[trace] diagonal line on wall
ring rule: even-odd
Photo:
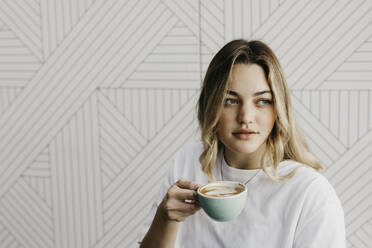
[[[296,97],[292,97],[294,112],[296,117],[300,117],[297,120],[301,127],[306,131],[308,140],[318,147],[318,151],[311,151],[319,157],[323,158],[322,163],[329,164],[333,161],[342,153],[346,150],[346,149],[333,134],[329,132],[327,127],[326,127],[317,119],[313,117],[312,113],[307,110],[303,105]],[[308,124],[311,123],[311,125]]]
[[[348,235],[348,241],[352,244],[348,244],[348,246],[346,247],[355,248],[355,247],[362,248],[369,248],[370,244],[372,244],[372,227],[371,222],[366,221],[361,227],[360,225],[360,229],[357,230],[350,235]]]
[[[23,86],[27,84],[36,72],[40,67],[40,63],[37,59],[30,51],[21,41],[11,30],[0,31],[0,86],[11,87]]]
[[[30,13],[25,11],[22,7],[17,6],[17,1],[12,1],[2,0],[0,3],[0,15],[2,16],[2,20],[10,27],[25,44],[38,59],[40,61],[44,60],[42,54],[40,27],[36,25],[40,25],[40,18],[37,16],[29,16]],[[32,22],[36,17],[38,23]]]
[[[336,66],[340,66],[340,64],[345,62],[346,58],[351,53],[348,51],[352,50],[362,42],[363,42],[370,33],[366,32],[366,30],[372,30],[372,18],[367,25],[359,23],[353,28],[349,28],[355,32],[356,32],[357,28],[362,27],[357,34],[344,34],[354,38],[338,51],[334,52],[336,55],[332,57],[327,61],[323,62],[328,66],[322,68],[322,70],[318,71],[311,79],[309,76],[309,82],[315,82],[312,84],[307,84],[306,88],[322,88],[322,84],[331,76],[327,72],[330,66],[333,72],[337,70]],[[338,89],[348,88],[346,89],[372,89],[369,83],[372,78],[370,73],[366,73],[363,75],[358,75],[365,78],[363,83],[363,79],[358,80],[359,82],[354,81],[346,78],[338,81],[341,85],[345,85],[343,81],[352,81],[352,87],[348,87],[342,86]],[[372,11],[372,7],[369,12],[371,15]],[[334,87],[330,86],[334,89],[338,87]]]
[[[367,44],[371,44],[369,41],[372,37],[371,35],[367,40],[362,43],[355,51],[345,58],[345,62],[340,65],[335,69],[335,73],[328,76],[325,80],[318,88],[323,89],[329,89],[338,90],[336,89],[353,90],[359,89],[361,90],[372,89],[372,84],[368,81],[372,80],[371,70],[372,68],[372,60],[371,56],[368,56],[368,53],[372,52],[372,47]],[[359,55],[366,55],[367,59],[358,62]]]
[[[172,119],[169,123],[162,128],[162,129],[141,151],[142,156],[138,155],[135,158],[131,163],[131,164],[127,166],[126,170],[121,173],[110,185],[104,192],[105,206],[111,206],[114,202],[117,196],[117,190],[119,189],[123,190],[122,186],[122,182],[123,182],[126,176],[126,171],[135,169],[135,165],[139,163],[141,159],[146,158],[143,154],[147,154],[149,150],[153,151],[156,147],[162,140],[170,135],[168,130],[177,131],[176,124],[181,121],[181,120],[189,110],[194,108],[195,99],[191,99]],[[105,207],[105,211],[109,208]],[[195,97],[197,93],[193,96]]]
[[[276,49],[285,42],[286,43],[289,41],[292,34],[299,31],[299,26],[305,21],[309,18],[305,13],[311,13],[307,15],[314,13],[314,9],[318,8],[321,3],[320,1],[317,6],[313,6],[318,2],[314,1],[298,1],[293,4],[289,10],[283,17],[280,21],[281,28],[276,27],[276,28],[270,30],[270,31],[265,38],[269,44],[279,44]],[[292,13],[289,11],[293,11]]]
[[[125,83],[126,88],[130,87],[141,88],[153,88],[156,84],[156,88],[184,88],[195,87],[199,88],[200,78],[198,73],[199,59],[200,56],[198,51],[199,43],[198,39],[192,33],[187,26],[178,20],[169,32],[159,41],[157,46],[153,48],[151,52],[140,62],[135,71],[129,75]]]
[[[13,235],[6,229],[0,221],[0,243],[5,247],[22,247],[21,245]],[[0,215],[0,220],[1,218],[1,213]]]
[[[4,115],[0,118],[0,148],[0,160],[3,165],[0,172],[0,195],[4,194],[10,186],[32,160],[69,119],[102,81],[106,79],[113,66],[113,62],[118,55],[113,47],[122,45],[117,38],[128,30],[119,24],[127,17],[126,12],[121,9],[126,3],[115,2],[118,6],[107,4],[101,7],[101,2],[97,1],[84,18],[89,20],[90,16],[96,13],[96,8],[101,8],[100,15],[95,15],[89,25],[82,20],[51,57]],[[76,36],[78,40],[70,47],[66,48]],[[162,19],[169,19],[169,14],[164,12]],[[148,40],[152,40],[153,30],[149,34]],[[85,41],[89,38],[90,44]],[[81,42],[85,43],[83,47]]]
[[[309,32],[313,30],[315,25],[326,25],[327,20],[323,20],[329,11],[333,10],[335,13],[335,1],[319,1],[321,5],[316,6],[315,10],[308,11],[308,15],[304,14],[298,17],[298,19],[294,20],[295,26],[289,30],[292,30],[281,43],[277,45],[277,40],[274,40],[273,44],[273,48],[277,51],[277,55],[282,58],[280,60],[284,66],[290,62],[292,58],[298,54],[292,51],[296,48],[301,44],[301,40],[304,36],[309,35]],[[278,36],[280,40],[282,36]],[[315,4],[315,1],[310,2]],[[293,57],[289,57],[292,55]]]
[[[340,157],[334,165],[330,169],[326,171],[325,175],[334,186],[343,204],[345,215],[345,222],[348,232],[348,236],[359,229],[366,221],[372,218],[371,212],[372,206],[372,194],[371,181],[372,171],[370,167],[372,155],[370,148],[372,144],[372,132],[370,132],[365,136],[346,153]]]
[[[176,1],[168,0],[163,0],[162,2],[172,11],[174,15],[181,19],[184,24],[191,30],[193,34],[197,37],[199,36],[197,18],[196,13],[197,15],[197,11],[196,11],[192,13],[193,10],[190,10],[190,6],[189,6],[185,9],[181,7],[180,6]],[[188,8],[189,11],[185,10]],[[191,15],[196,15],[194,16],[189,16]]]
[[[17,239],[21,243],[26,247],[53,247],[52,215],[51,210],[36,193],[32,191],[22,179],[19,179],[17,183],[9,192],[6,196],[1,198],[0,203],[1,207],[0,218],[3,223],[10,229],[12,233]]]
[[[281,29],[277,26],[283,25],[284,27],[285,25],[286,24],[282,23],[285,19],[286,15],[295,9],[298,5],[303,4],[299,1],[291,0],[286,0],[285,3],[278,7],[278,9],[272,14],[270,16],[252,35],[254,37],[263,37],[269,41],[269,37],[275,35],[278,30],[280,30]]]
[[[336,185],[342,182],[342,179],[347,177],[355,168],[354,163],[361,163],[367,156],[371,154],[370,148],[372,143],[372,130],[358,140],[347,152],[341,153],[339,157],[333,163],[333,165],[328,168],[325,172],[326,177],[331,179],[333,184]]]
[[[363,174],[358,176],[361,178],[356,178],[351,176],[347,178],[345,184],[352,183],[351,187],[344,192],[340,194],[345,214],[346,221],[346,225],[348,226],[355,221],[357,216],[364,212],[364,208],[372,207],[372,182],[369,181],[372,176],[372,170],[370,169],[366,171],[359,170],[359,174]],[[371,159],[371,155],[367,161],[362,161],[370,164],[372,160]]]
[[[296,32],[291,38],[296,40],[293,41],[289,40],[286,44],[286,50],[283,46],[283,53],[279,49],[279,54],[284,54],[280,61],[284,67],[288,67],[290,71],[294,69],[289,65],[297,66],[299,63],[304,61],[304,56],[306,55],[310,56],[313,50],[318,49],[321,44],[318,40],[319,38],[315,40],[316,37],[328,36],[330,32],[334,31],[330,25],[335,21],[342,11],[344,9],[350,5],[350,2],[342,1],[336,2],[334,5],[331,1],[327,1],[320,12],[315,12],[311,19],[307,20],[304,25],[308,28],[303,31]],[[296,59],[296,63],[292,62]],[[315,43],[318,45],[311,45]]]
[[[167,160],[184,141],[184,137],[188,137],[194,130],[189,126],[193,121],[194,104],[196,100],[196,93],[194,98],[188,102],[185,106],[164,128],[136,157],[120,174],[109,186],[104,192],[105,218],[105,226],[108,233],[105,236],[95,247],[107,247],[108,243],[114,242],[118,242],[115,237],[117,237],[117,233],[127,226],[126,217],[133,218],[133,214],[128,214],[128,211],[133,211],[138,209],[131,206],[134,204],[138,206],[138,201],[146,199],[139,194],[132,194],[139,190],[145,193],[148,189],[144,185],[140,186],[143,181],[137,178],[146,178],[146,180],[151,180],[153,174],[160,171],[157,167],[151,165],[158,164],[162,165],[161,161]],[[151,187],[152,183],[146,182],[147,187]],[[164,173],[165,167],[162,167],[161,173]],[[126,199],[121,199],[123,195]],[[141,168],[143,165],[145,168]]]
[[[89,8],[93,5],[94,1],[76,1],[72,0],[58,1],[53,1],[43,0],[36,4],[40,7],[41,30],[43,50],[43,56],[45,60],[55,51],[64,39],[65,39],[87,12]],[[30,0],[25,1],[30,2]]]
[[[168,138],[172,137],[169,130],[173,130],[170,132],[178,132],[178,126],[180,121],[193,109],[194,105],[194,101],[189,101],[173,118],[147,145],[131,162],[109,186],[104,192],[104,202],[105,216],[110,216],[114,214],[119,206],[117,205],[116,200],[119,195],[122,195],[121,191],[126,190],[124,186],[123,182],[125,182],[124,177],[127,177],[129,171],[134,178],[136,173],[140,173],[137,167],[144,162],[141,160],[147,160],[150,156],[145,154],[158,153],[157,147],[163,145],[164,141]],[[152,154],[151,157],[156,155]]]
[[[370,33],[360,31],[367,28],[371,21],[370,15],[367,14],[372,10],[367,2],[365,5],[360,4],[356,7],[351,6],[343,9],[335,19],[329,24],[328,29],[334,25],[338,26],[329,31],[323,40],[319,39],[312,46],[306,45],[305,49],[301,49],[301,54],[296,54],[297,57],[291,60],[287,67],[291,69],[288,70],[288,80],[292,88],[303,88],[306,84],[306,88],[315,88],[331,73],[337,68],[352,51],[356,47],[367,38]],[[349,13],[342,13],[346,11]]]
[[[101,185],[101,174],[99,166],[98,121],[97,95],[93,93],[91,97],[85,102],[73,117],[54,138],[50,145],[51,169],[51,177],[53,194],[53,203],[55,239],[55,247],[77,247],[82,248],[87,247],[103,236],[103,231]]]
[[[139,185],[147,185],[139,190],[138,192],[141,196],[146,194],[154,197],[150,198],[144,198],[146,197],[136,198],[133,194],[134,200],[125,206],[128,210],[113,227],[112,230],[108,230],[109,234],[107,235],[112,235],[115,233],[128,233],[130,234],[123,237],[116,235],[114,240],[110,240],[109,245],[123,245],[124,247],[128,246],[132,243],[136,243],[138,240],[138,234],[142,231],[143,223],[139,221],[149,216],[149,207],[154,203],[154,199],[158,200],[160,197],[160,201],[165,194],[165,192],[159,192],[159,182],[164,182],[169,169],[173,164],[172,157],[180,145],[196,141],[189,138],[194,136],[194,130],[189,126],[194,126],[193,120],[189,118],[187,119],[192,123],[185,123],[181,130],[179,130],[181,134],[172,141],[164,151],[165,154],[160,158],[153,162],[159,168],[153,173],[146,173],[146,177],[142,177],[141,181],[146,183],[139,183]],[[192,115],[193,110],[188,114]],[[137,207],[132,207],[133,203]],[[158,187],[153,187],[152,185],[156,185]],[[172,150],[168,148],[172,146]],[[164,166],[167,162],[168,166]],[[123,226],[124,222],[126,226]],[[164,161],[168,160],[168,162]]]
[[[222,30],[224,30],[220,28],[225,26],[224,25],[219,18],[216,17],[203,2],[204,1],[200,1],[201,5],[200,6],[200,12],[203,13],[200,18],[200,31],[203,32],[199,35],[203,35],[203,39],[205,42],[206,46],[212,50],[213,51],[217,51],[220,46],[222,45],[221,43],[224,39],[224,35]]]
[[[6,111],[16,98],[22,90],[22,88],[20,87],[3,87],[5,88],[0,88],[0,115],[1,115]]]
[[[100,111],[101,115],[102,113],[104,118],[106,116],[106,120],[110,120],[110,126],[120,135],[122,135],[121,140],[126,140],[131,142],[128,145],[132,151],[131,154],[132,156],[139,151],[145,146],[148,141],[142,134],[137,131],[137,130],[127,118],[118,110],[116,108],[102,93],[98,91],[98,97],[99,101],[102,106],[102,112]]]
[[[141,151],[147,142],[147,141],[116,108],[109,101],[102,93],[98,92],[98,97],[100,105],[99,109],[100,115],[101,145],[100,143],[101,150],[101,163],[102,161],[101,170],[113,180],[118,173],[128,165],[135,155]],[[107,187],[106,183],[103,187]]]
[[[47,206],[51,207],[52,205],[52,194],[50,172],[48,172],[48,176],[44,176],[44,170],[41,174],[41,176],[39,175],[25,176],[24,174],[22,177],[28,185],[32,189],[44,200],[47,205]]]
[[[120,87],[126,84],[126,81],[129,77],[141,63],[145,58],[150,53],[177,22],[177,18],[171,15],[171,12],[163,5],[159,4],[155,9],[147,8],[150,13],[143,12],[140,17],[145,18],[142,26],[126,41],[121,44],[125,44],[118,48],[120,48],[121,57],[114,61],[117,64],[113,68],[108,77],[101,85],[111,87]],[[128,49],[128,53],[123,53],[121,52],[123,48]],[[132,48],[136,46],[136,50]],[[136,15],[134,18],[138,18]]]
[[[353,233],[357,231],[366,223],[370,220],[372,219],[372,193],[370,193],[367,198],[365,198],[363,202],[359,203],[362,205],[358,205],[357,208],[353,209],[349,216],[345,216],[346,221],[345,221],[347,228],[348,235],[352,235]]]

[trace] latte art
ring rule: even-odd
[[[200,192],[205,195],[207,196],[218,197],[230,196],[235,195],[241,193],[244,189],[243,187],[224,185],[210,185],[212,186],[207,186],[201,189]]]
[[[247,194],[246,185],[239,182],[233,181],[215,181],[198,188],[197,193],[197,197],[199,205],[203,208],[204,212],[215,221],[230,221],[237,217],[241,212],[245,206]]]

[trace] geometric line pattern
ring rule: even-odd
[[[111,70],[108,76],[101,84],[102,87],[120,87],[125,84],[127,79],[131,75],[147,56],[177,22],[177,18],[172,15],[165,5],[156,1],[146,2],[148,1],[141,1],[137,4],[133,4],[136,2],[131,2],[132,6],[128,6],[126,10],[130,13],[126,14],[125,21],[116,24],[125,27],[127,31],[127,35],[118,37],[119,41],[113,50],[119,55],[121,55],[110,61],[116,65]],[[145,22],[135,22],[137,18],[143,19]],[[128,30],[128,26],[132,27]]]
[[[45,202],[33,191],[29,187],[23,179],[19,179],[13,187],[0,201],[0,209],[2,209],[0,215],[1,221],[19,242],[25,247],[52,247],[54,238],[52,212]]]
[[[125,17],[125,12],[121,13],[119,8],[108,4],[104,5],[105,11],[101,8],[102,2],[96,1],[82,20],[88,19],[98,8],[102,10],[101,14],[104,18],[93,31],[89,32],[95,22],[100,19],[96,16],[90,25],[86,26],[81,22],[64,41],[63,44],[69,44],[70,40],[80,35],[79,42],[74,43],[73,47],[60,46],[39,72],[33,79],[31,86],[21,92],[22,99],[8,109],[8,115],[4,114],[0,120],[0,126],[5,126],[0,131],[1,143],[0,147],[6,146],[8,148],[2,150],[0,160],[8,160],[4,163],[7,172],[0,173],[0,185],[6,181],[7,187],[0,187],[0,196],[8,189],[15,177],[21,173],[27,163],[23,159],[30,160],[30,152],[39,153],[39,150],[28,151],[24,150],[11,150],[19,141],[30,148],[37,145],[41,150],[50,140],[39,137],[43,135],[53,136],[70,117],[92,93],[96,88],[107,76],[111,70],[115,50],[113,44],[117,45],[121,44],[114,37],[122,32],[129,31],[120,25],[112,37],[108,34],[103,35],[98,30],[114,21],[119,23],[120,19]],[[92,38],[99,37],[92,41],[95,46],[87,45],[88,52],[83,49],[79,49],[82,45],[80,39],[87,36]],[[8,126],[12,123],[26,118],[30,121],[25,124]],[[170,13],[166,11],[161,13],[161,19],[167,20],[171,18]],[[121,14],[107,14],[107,9]],[[122,5],[129,4],[115,1],[114,5]],[[33,109],[25,115],[23,111],[29,108]],[[45,132],[35,132],[42,127]],[[54,66],[54,59],[60,61]],[[131,51],[141,49],[141,47],[137,47]],[[63,56],[57,56],[64,50]],[[12,122],[8,117],[12,113]],[[80,62],[88,59],[89,63]],[[24,155],[15,154],[22,151]],[[167,30],[168,26],[166,24],[163,29]],[[68,77],[64,75],[68,70]],[[36,134],[38,138],[31,137]],[[105,43],[104,47],[98,46]],[[30,142],[35,144],[28,146]],[[23,166],[17,166],[20,162]],[[69,114],[65,115],[66,109]],[[39,138],[43,142],[38,142]],[[10,173],[14,176],[9,177]],[[92,71],[96,73],[88,73]],[[92,62],[99,61],[99,63]]]
[[[11,28],[22,41],[39,62],[43,61],[42,50],[41,22],[40,13],[40,3],[34,0],[29,1],[25,0],[18,0],[14,1],[10,0],[2,0],[0,7],[0,12],[1,18],[4,23]]]
[[[105,188],[133,159],[136,154],[142,150],[148,141],[145,137],[140,134],[134,127],[109,101],[105,96],[100,93],[98,94],[99,104],[99,114],[100,118],[99,122],[100,130],[100,154],[102,177],[104,180],[103,187]]]
[[[310,90],[292,90],[294,96],[299,99],[306,109],[326,128],[347,148],[351,147],[372,128],[372,91],[360,90],[347,91],[343,90]]]
[[[199,46],[197,36],[192,33],[188,27],[181,22],[177,22],[171,30],[163,38],[153,50],[129,77],[125,85],[126,87],[135,87],[135,88],[147,86],[146,88],[151,88],[155,83],[157,87],[170,88],[194,88],[198,89],[200,86],[200,77],[198,61],[199,57]]]
[[[346,90],[367,89],[372,89],[371,73],[372,65],[372,35],[362,44],[347,58],[343,64],[339,66],[335,72],[329,76],[321,86],[322,89],[342,89]]]
[[[49,153],[49,148],[47,147],[35,160],[30,166],[23,174],[22,177],[29,186],[37,193],[51,208],[52,204],[51,177],[51,173]]]
[[[358,231],[349,237],[349,242],[348,247],[357,247],[368,248],[372,242],[372,223],[370,222],[366,222]]]
[[[11,235],[3,225],[3,224],[0,223],[0,244],[1,242],[2,246],[12,248],[20,248],[24,247]],[[2,220],[1,214],[0,217]]]
[[[278,56],[290,87],[295,118],[306,138],[311,150],[324,167],[323,173],[335,188],[344,208],[348,247],[369,247],[372,239],[372,191],[370,166],[372,159],[372,2],[368,0],[252,0],[182,1],[162,0],[146,1],[91,0],[63,1],[33,0],[0,0],[0,246],[13,247],[105,247],[137,247],[138,236],[162,180],[172,162],[173,153],[185,143],[200,139],[196,114],[197,99],[201,82],[212,57],[227,41],[240,38],[264,40]]]
[[[188,139],[193,136],[194,130],[189,128],[194,122],[195,125],[194,106],[193,104],[197,96],[195,93],[193,100],[183,107],[178,113],[159,134],[146,145],[146,146],[125,169],[115,179],[103,192],[105,228],[106,236],[94,247],[115,247],[120,244],[123,237],[117,234],[136,226],[133,216],[141,215],[141,217],[146,214],[139,210],[147,206],[144,202],[148,203],[148,199],[145,199],[140,195],[153,189],[159,174],[163,176],[167,169],[164,165],[172,156],[176,149]]]
[[[54,217],[55,243],[55,247],[89,247],[102,237],[103,233],[102,215],[101,182],[99,163],[99,143],[98,139],[99,133],[98,127],[97,104],[98,101],[95,93],[89,99],[55,137],[51,143],[49,148],[51,160],[51,173]]]
[[[190,99],[198,91],[195,89],[154,89],[148,88],[144,89],[128,88],[120,89],[102,89],[102,92],[116,108],[123,115],[130,121],[130,125],[134,127],[144,137],[148,140],[152,139],[167,124]],[[151,126],[147,124],[151,122]]]
[[[8,109],[13,101],[22,90],[22,88],[18,87],[0,87],[0,116]]]
[[[302,129],[305,135],[311,151],[313,152],[320,161],[324,167],[330,166],[339,156],[345,152],[346,148],[327,128],[324,128],[324,125],[317,119],[312,114],[309,110],[305,108],[303,104],[302,105],[296,97],[292,97],[292,103],[294,107],[294,115],[297,122]]]
[[[43,47],[43,59],[46,60],[56,49],[59,46],[80,20],[91,6],[96,0],[89,0],[85,1],[79,0],[75,1],[73,0],[55,1],[41,0],[39,4],[42,25],[41,30],[42,41]]]
[[[41,63],[37,59],[15,34],[12,30],[0,30],[0,87],[22,87],[26,85],[31,79],[40,67]]]
[[[316,24],[298,41],[297,45],[307,46],[299,48],[298,53],[291,51],[286,58],[285,53],[282,60],[283,66],[287,67],[288,81],[293,89],[303,89],[301,88],[313,89],[321,85],[326,78],[335,71],[338,66],[358,47],[367,40],[371,34],[372,26],[372,2],[368,1],[350,1],[345,6],[343,1],[338,1],[333,7],[336,9],[321,18],[330,18],[325,22],[319,22],[323,25],[327,23],[326,27],[322,29]],[[303,38],[309,41],[314,40],[311,45],[306,42],[301,42]],[[315,35],[323,38],[315,39],[309,35]],[[316,30],[315,34],[311,29]]]

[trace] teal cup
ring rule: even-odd
[[[198,188],[197,193],[198,198],[197,199],[198,204],[202,207],[206,214],[211,218],[216,221],[224,222],[233,220],[235,218],[239,215],[245,206],[246,200],[247,190],[245,185],[239,182],[227,181],[217,181],[203,186]],[[225,193],[230,191],[232,193]]]

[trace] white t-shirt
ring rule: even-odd
[[[208,217],[202,209],[181,223],[177,235],[175,247],[190,247],[194,248],[205,247],[246,247],[285,248],[289,247],[300,248],[341,248],[345,247],[345,237],[344,214],[341,204],[333,188],[325,177],[310,167],[301,167],[291,179],[283,182],[274,182],[261,170],[246,170],[233,168],[227,165],[220,150],[213,171],[217,180],[221,180],[221,174],[224,180],[232,180],[244,183],[248,180],[247,189],[247,199],[245,208],[237,218],[229,222],[217,222]],[[183,146],[175,155],[173,163],[168,175],[161,187],[156,200],[144,225],[143,231],[139,237],[139,242],[144,238],[152,222],[158,206],[171,185],[181,178],[203,184],[208,182],[207,176],[202,172],[199,157],[203,150],[202,142]],[[301,164],[297,162],[288,160],[280,163],[278,167],[278,175],[285,175]]]

